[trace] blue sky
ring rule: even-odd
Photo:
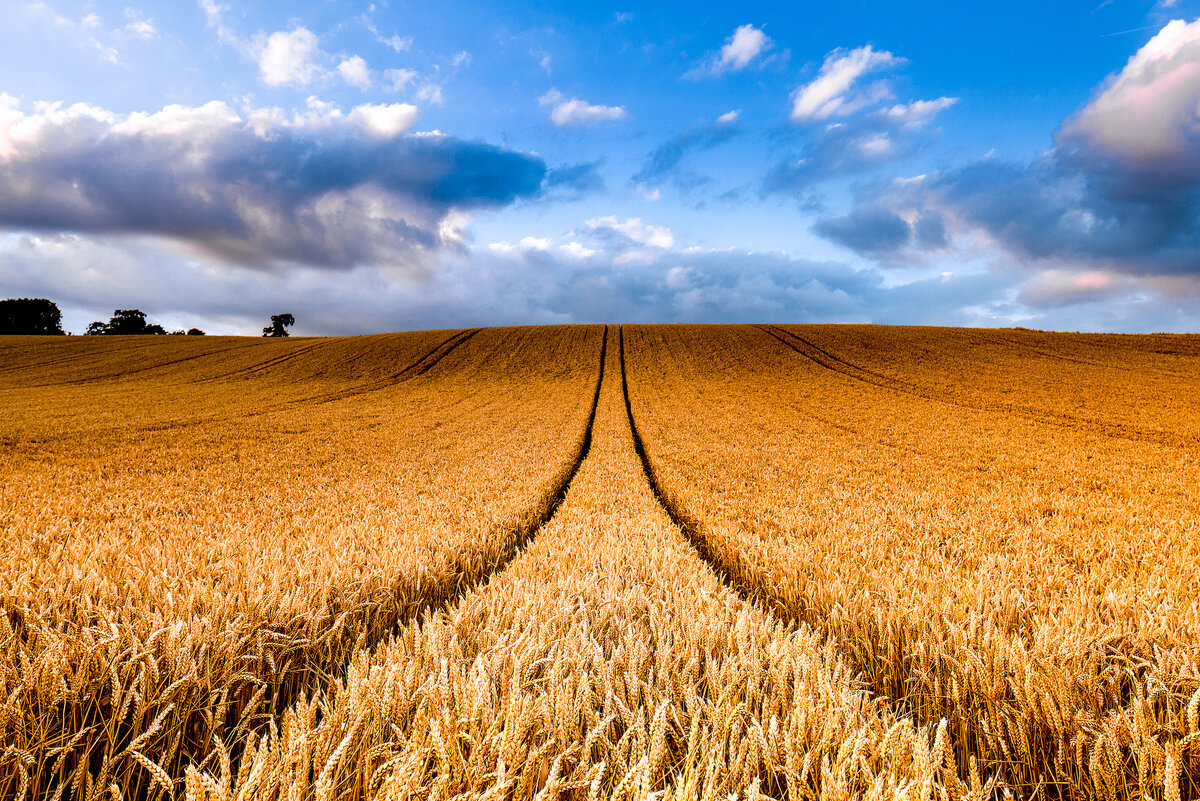
[[[198,326],[214,333],[255,333],[273,312],[293,312],[299,334],[331,334],[473,325],[555,322],[881,322],[1137,331],[1200,329],[1200,0],[1067,3],[624,4],[325,2],[274,4],[211,0],[136,4],[47,0],[10,6],[0,37],[0,296],[51,297],[75,332],[118,308],[139,307],[169,328]]]

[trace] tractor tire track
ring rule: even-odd
[[[935,727],[942,718],[939,714],[927,714],[920,709],[927,689],[913,694],[913,673],[888,671],[889,652],[881,645],[898,636],[901,640],[900,652],[907,654],[919,653],[924,632],[904,628],[894,629],[878,620],[864,622],[867,630],[859,643],[845,640],[830,617],[837,609],[811,597],[800,609],[774,591],[769,578],[753,565],[741,559],[736,548],[725,547],[672,497],[652,464],[631,408],[622,328],[620,340],[621,375],[627,415],[635,447],[645,475],[660,505],[721,583],[746,602],[768,612],[791,626],[806,626],[818,632],[869,693],[901,717],[909,716],[921,726]],[[1007,772],[1012,758],[998,748],[990,748],[968,733],[963,742],[973,759],[977,756],[982,770],[995,772],[1006,783],[1021,787],[1021,775]],[[1024,746],[1037,764],[1054,765],[1053,731],[1031,724]],[[1139,672],[1147,670],[1149,655],[1120,648],[1108,648],[1104,661],[1120,671],[1136,665]],[[970,688],[965,691],[980,716],[994,699]],[[935,672],[952,675],[958,663],[947,654]],[[1057,788],[1046,796],[1065,801],[1072,797]],[[821,365],[811,353],[798,352]],[[840,362],[836,357],[829,356],[831,361]]]
[[[702,532],[699,522],[690,516],[673,500],[665,489],[647,454],[643,440],[632,411],[628,385],[623,326],[619,330],[619,343],[622,389],[628,422],[635,450],[641,463],[644,476],[659,504],[720,582],[745,601],[767,609],[783,620],[792,619],[783,605],[738,577],[739,571],[728,565],[712,547]]]
[[[254,346],[252,344],[237,343],[228,346],[145,366],[79,378],[44,382],[27,385],[33,387],[65,386],[87,384],[95,381],[120,379],[126,376],[150,371],[197,359],[224,354]],[[32,369],[45,370],[43,369],[81,362],[85,363],[96,355],[88,352],[70,354],[57,358],[39,362],[34,365],[19,365],[0,369],[0,374],[26,372]],[[111,349],[108,353],[123,353],[134,354],[149,350],[157,337],[135,337],[142,341],[131,343],[126,347]]]
[[[573,454],[532,508],[520,514],[513,529],[504,524],[487,532],[485,544],[501,538],[504,544],[492,552],[459,553],[452,568],[439,575],[425,574],[412,583],[395,581],[367,605],[351,593],[343,598],[334,593],[329,599],[318,643],[322,645],[319,657],[296,657],[297,645],[311,636],[312,625],[299,620],[267,624],[243,634],[239,646],[243,656],[254,657],[259,664],[270,664],[274,672],[270,677],[241,672],[229,684],[213,689],[227,699],[218,714],[223,716],[223,725],[214,726],[210,710],[196,709],[184,725],[188,729],[202,732],[246,730],[262,734],[302,697],[329,691],[329,686],[340,679],[357,652],[369,651],[421,617],[440,614],[481,589],[525,552],[542,528],[554,518],[590,450],[607,359],[608,329],[605,325],[599,356],[599,366],[587,419]],[[400,372],[420,374],[431,368],[452,349],[475,334],[478,330],[454,336]],[[254,715],[254,724],[242,720],[243,713],[259,697],[255,691],[267,685],[272,691]],[[20,615],[12,624],[13,636],[27,645],[35,635]],[[244,754],[240,747],[230,747],[229,757],[235,776]],[[203,750],[184,756],[199,762]],[[383,594],[389,594],[399,602],[389,605]],[[406,599],[421,599],[409,606]]]
[[[354,636],[352,632],[364,626],[362,618],[370,615],[370,611],[359,607],[340,610],[334,604],[331,615],[343,632],[344,648],[335,649],[338,656],[333,661],[343,669],[358,651],[371,649],[406,625],[427,615],[435,615],[456,605],[467,595],[479,591],[526,551],[537,535],[553,518],[562,504],[575,477],[591,449],[592,438],[606,363],[609,326],[605,326],[600,352],[599,367],[587,420],[574,453],[549,490],[508,536],[504,547],[479,562],[476,555],[464,554],[458,570],[446,571],[443,578],[430,578],[418,586],[404,588],[403,593],[422,597],[422,602],[381,626],[376,626],[364,635]],[[273,716],[278,717],[304,692],[310,692],[312,687],[298,686],[272,700]],[[301,675],[338,676],[339,672],[329,673],[329,664],[302,667]],[[426,369],[433,366],[436,359],[426,365]],[[336,637],[331,630],[326,636]]]
[[[1005,415],[1070,430],[1081,431],[1110,438],[1157,445],[1180,446],[1181,437],[1122,424],[1109,424],[1087,418],[1041,412],[1008,404],[974,403],[934,392],[926,388],[879,373],[849,362],[821,348],[803,337],[776,326],[756,325],[756,327],[786,347],[821,367],[855,381],[893,393],[906,395],[971,411]]]
[[[551,521],[562,504],[575,478],[591,449],[594,428],[606,363],[609,326],[606,325],[602,340],[598,372],[588,419],[571,462],[551,491],[543,499],[533,520],[519,527],[510,547],[498,556],[484,573],[475,581],[457,584],[454,591],[438,602],[432,602],[422,607],[417,614],[427,610],[435,612],[453,606],[464,596],[480,589],[524,552],[542,528]]]
[[[327,347],[329,343],[325,341],[318,341],[259,363],[225,373],[204,378],[196,383],[209,383],[251,376],[265,372],[271,368],[288,362],[322,347]]]
[[[386,389],[400,383],[423,375],[452,352],[482,331],[481,327],[459,332],[446,339],[414,361],[390,376],[361,385],[353,389],[327,393],[294,399],[289,403],[307,403],[320,404],[362,395]]]

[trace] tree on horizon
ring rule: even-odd
[[[65,335],[61,325],[61,312],[56,303],[44,298],[21,298],[0,300],[0,334],[9,335]]]
[[[155,324],[147,324],[145,313],[137,309],[117,309],[107,324],[97,321],[90,323],[86,331],[86,335],[140,335],[144,334],[163,335],[167,333],[161,325]]]
[[[294,316],[289,313],[283,313],[281,314],[271,315],[271,325],[263,328],[263,337],[287,337],[289,334],[286,328],[294,325],[295,321]]]

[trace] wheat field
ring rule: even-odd
[[[0,337],[0,797],[16,799],[915,799],[1177,799],[1200,798],[1200,337],[1053,334],[1018,330],[768,326],[578,326],[438,331],[351,338],[262,340],[227,337]]]

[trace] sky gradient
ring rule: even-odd
[[[118,308],[139,308],[169,329],[197,326],[213,333],[257,333],[273,313],[292,312],[297,334],[336,334],[500,324],[595,322],[872,322],[1141,332],[1200,331],[1200,1],[970,4],[664,4],[312,2],[286,5],[208,0],[135,4],[51,0],[13,5],[0,32],[0,297],[49,297],[75,333]]]

